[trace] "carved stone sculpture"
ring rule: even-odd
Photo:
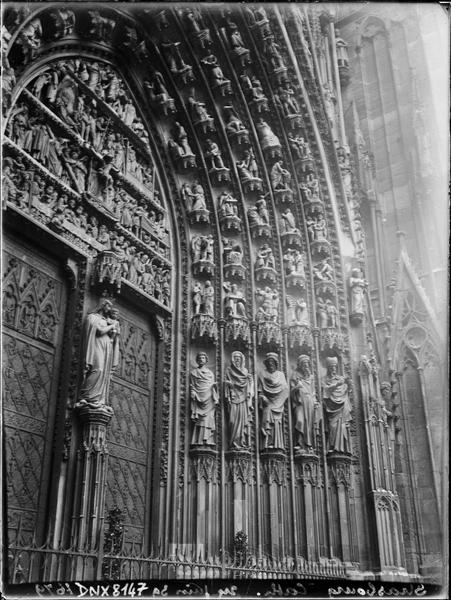
[[[180,49],[181,42],[162,42],[162,49],[170,70],[176,76],[181,80],[184,85],[194,80],[192,66],[184,62]]]
[[[288,249],[283,257],[284,261],[287,286],[299,287],[303,288],[305,285],[305,256],[297,249]]]
[[[208,274],[214,274],[214,252],[213,248],[214,240],[212,235],[206,236],[197,234],[192,237],[191,244],[191,248],[194,272],[197,274],[204,272]]]
[[[289,144],[295,157],[304,163],[305,163],[302,168],[303,171],[309,168],[313,168],[313,159],[308,142],[306,142],[302,136],[296,135],[292,136],[288,135]]]
[[[309,326],[310,322],[307,304],[304,298],[297,298],[288,294],[286,297],[287,311],[287,321],[288,325],[300,325]]]
[[[196,158],[189,144],[186,129],[177,121],[175,121],[172,131],[173,138],[168,141],[168,147],[171,153],[173,160],[177,163],[184,169],[190,168],[196,166]]]
[[[302,248],[302,238],[301,233],[296,224],[295,218],[291,210],[288,208],[282,213],[281,226],[281,237],[282,245],[285,250],[292,247],[298,248]]]
[[[318,327],[321,329],[327,328],[328,324],[328,317],[326,304],[324,299],[319,295],[316,299],[317,317]]]
[[[254,108],[257,113],[261,113],[268,110],[268,100],[263,91],[260,80],[259,80],[254,76],[250,77],[246,73],[240,76],[242,87],[251,108]]]
[[[245,279],[245,275],[246,269],[242,263],[243,251],[241,246],[237,243],[229,239],[223,238],[224,268],[224,277],[229,278]]]
[[[234,110],[233,106],[224,106],[225,120],[226,118],[225,129],[227,134],[232,144],[240,145],[249,143],[249,131],[245,127],[243,123],[239,118]]]
[[[59,8],[52,11],[49,16],[51,17],[53,25],[55,29],[54,34],[54,39],[59,39],[72,34],[74,30],[75,24],[75,15],[73,11],[65,9]]]
[[[223,286],[226,293],[224,297],[224,312],[225,322],[224,337],[227,342],[240,338],[246,342],[249,340],[250,334],[248,320],[246,314],[245,306],[246,300],[243,293],[238,287],[236,283],[225,282]]]
[[[275,283],[277,279],[277,272],[275,268],[275,259],[272,250],[267,244],[263,244],[258,251],[254,266],[256,281],[267,281]]]
[[[295,93],[293,89],[288,85],[278,87],[276,94],[278,102],[281,107],[284,116],[288,116],[299,115],[301,111],[298,103],[295,97]]]
[[[248,370],[245,365],[245,358],[242,352],[236,351],[232,353],[230,366],[226,370],[225,376],[224,393],[228,408],[229,418],[229,444],[231,448],[236,449],[245,448],[249,447],[250,443],[252,412],[252,406],[254,395],[254,389],[253,376]]]
[[[256,317],[256,321],[271,321],[276,322],[278,317],[279,295],[277,291],[272,289],[268,285],[263,289],[256,289],[256,296],[259,301],[259,306],[257,310]]]
[[[246,317],[245,306],[246,301],[242,292],[238,288],[237,284],[233,283],[231,284],[225,283],[224,288],[227,292],[224,299],[224,311],[226,317]]]
[[[269,158],[281,158],[281,147],[279,139],[273,132],[271,128],[267,122],[260,118],[256,124],[257,131],[260,141],[262,149],[265,155]]]
[[[326,362],[327,374],[323,381],[322,394],[324,408],[327,419],[327,431],[328,451],[333,452],[350,453],[351,449],[350,442],[349,424],[351,420],[351,407],[349,396],[348,385],[345,378],[338,374],[338,357],[327,357]]]
[[[281,160],[275,162],[271,169],[271,182],[272,186],[275,191],[281,189],[287,189],[291,181],[291,175],[289,171],[283,167],[283,161]]]
[[[205,156],[210,162],[210,167],[209,172],[213,179],[214,183],[218,184],[222,181],[230,181],[230,170],[225,166],[223,161],[221,152],[217,143],[212,141],[211,139],[207,139],[206,142]]]
[[[200,50],[207,48],[211,43],[210,31],[205,26],[201,11],[196,8],[189,8],[184,11],[183,19],[190,34],[191,39],[193,40]]]
[[[237,214],[237,207],[238,201],[229,192],[225,191],[221,193],[218,199],[218,208],[219,220],[223,229],[228,230],[240,231],[241,227],[241,220]]]
[[[112,303],[108,300],[103,300],[97,308],[86,317],[84,328],[83,358],[84,374],[79,394],[79,405],[88,405],[94,408],[104,407],[108,401],[109,388],[112,372],[119,365],[119,325],[117,319],[111,319]]]
[[[297,436],[295,448],[301,450],[311,451],[315,444],[314,440],[315,438],[314,430],[316,409],[319,405],[316,395],[314,379],[310,359],[307,355],[300,355],[297,360],[297,366],[290,379],[290,394],[294,419],[294,427]]]
[[[195,100],[194,95],[190,95],[187,102],[188,104],[188,108],[193,124],[197,127],[204,133],[211,132],[215,131],[215,127],[213,118],[207,112],[205,103]]]
[[[227,23],[226,32],[228,39],[229,45],[231,49],[231,53],[232,59],[236,61],[241,67],[245,67],[247,65],[251,62],[250,58],[250,53],[249,49],[245,48],[243,40],[241,35],[236,24],[228,18]]]
[[[150,80],[144,80],[144,86],[148,93],[149,101],[156,106],[161,106],[165,115],[166,115],[170,112],[175,112],[175,103],[173,98],[169,95],[163,75],[160,71],[155,71]]]
[[[191,443],[194,446],[204,445],[211,446],[215,446],[215,430],[216,432],[215,417],[216,407],[219,403],[217,385],[212,372],[206,365],[208,361],[208,357],[205,353],[201,352],[196,355],[197,366],[191,370],[189,391],[190,393],[191,419],[193,422],[193,429]]]
[[[338,309],[332,301],[331,299],[326,299],[326,301],[327,323],[328,327],[332,327],[336,329],[337,325]]]
[[[37,52],[42,42],[42,26],[40,18],[34,18],[24,27],[20,31],[17,41],[17,43],[22,49],[25,63],[35,58]]]
[[[263,40],[268,37],[272,35],[268,20],[266,11],[264,7],[260,6],[253,8],[246,6],[244,10],[247,17],[248,22],[251,29],[256,29],[259,31],[260,37]]]
[[[260,375],[258,379],[258,395],[259,407],[261,412],[260,423],[262,438],[261,445],[262,449],[284,449],[283,428],[283,416],[284,406],[289,394],[288,385],[284,373],[278,370],[279,359],[276,353],[270,352],[266,354],[264,362],[265,369]]]
[[[181,195],[183,203],[185,206],[191,222],[201,223],[202,222],[209,222],[209,212],[206,205],[204,188],[197,179],[192,185],[185,182],[181,188]]]
[[[214,92],[219,92],[220,95],[224,96],[231,93],[231,83],[229,79],[225,78],[222,69],[219,64],[216,56],[210,53],[209,55],[201,59],[201,63],[208,69],[209,73],[209,79],[211,87]]]
[[[244,191],[249,192],[255,190],[262,190],[262,181],[259,176],[258,166],[252,149],[246,149],[243,154],[243,159],[239,162],[236,163],[237,168]]]
[[[203,291],[203,309],[205,314],[210,316],[214,316],[214,288],[211,282],[207,280],[205,283]]]
[[[327,281],[332,282],[334,278],[332,266],[328,263],[327,259],[323,259],[319,264],[313,267],[313,273],[315,281]]]
[[[362,321],[364,313],[364,293],[367,286],[367,282],[362,276],[360,269],[354,268],[349,279],[349,283],[351,304],[351,319],[356,325]]]

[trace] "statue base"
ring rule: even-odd
[[[95,422],[101,424],[107,425],[114,414],[113,408],[104,404],[98,403],[90,403],[85,400],[81,400],[74,405],[74,411],[78,416],[82,422],[88,422],[90,423]]]

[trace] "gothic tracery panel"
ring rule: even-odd
[[[110,389],[110,404],[114,411],[114,416],[110,429],[110,454],[107,478],[106,505],[106,513],[116,507],[122,511],[126,530],[125,537],[126,544],[133,541],[139,545],[144,541],[144,527],[148,520],[146,516],[149,497],[149,470],[150,454],[149,441],[151,433],[150,415],[156,364],[155,350],[156,346],[149,329],[138,325],[137,320],[131,321],[121,318],[121,359]]]
[[[55,269],[51,264],[43,271],[40,261],[30,259],[26,261],[17,258],[19,246],[8,246],[8,251],[4,251],[4,273],[3,286],[4,299],[3,370],[3,399],[6,451],[7,503],[11,516],[9,528],[17,528],[20,521],[24,532],[31,533],[39,530],[39,519],[46,507],[47,496],[43,491],[48,482],[50,453],[53,436],[52,424],[55,412],[58,378],[54,376],[59,360],[56,350],[60,343],[62,330],[61,326],[64,313],[64,290],[61,279],[56,277]]]

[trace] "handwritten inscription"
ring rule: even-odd
[[[382,585],[377,586],[370,582],[364,586],[357,587],[347,586],[339,586],[335,588],[332,587],[328,588],[328,594],[329,598],[342,596],[347,597],[410,597],[414,596],[419,597],[423,596],[427,593],[423,584],[412,585],[397,587],[393,586],[389,587]]]
[[[166,583],[156,587],[144,582],[128,582],[87,585],[76,582],[69,583],[35,584],[35,590],[37,595],[42,597],[71,596],[75,598],[97,598],[101,597],[114,598],[126,598],[182,596],[191,596],[207,598],[244,597],[239,591],[236,585],[225,586],[218,588],[213,592],[207,585],[190,582],[175,588],[170,592]],[[345,585],[327,588],[328,598],[343,597],[353,598],[376,597],[422,597],[428,594],[427,590],[423,584],[392,585],[374,584],[370,582],[366,582],[360,586]],[[254,592],[254,597],[261,598],[273,598],[308,597],[307,585],[297,582],[289,585],[272,582],[269,586]]]
[[[125,584],[101,584],[88,586],[75,582],[71,584],[67,583],[49,584],[35,584],[35,592],[40,596],[52,596],[56,595],[65,596],[70,595],[78,598],[89,597],[141,597],[143,593],[149,589],[147,584],[143,582],[136,583],[132,582]],[[162,595],[167,595],[167,585],[161,591],[157,589],[158,593],[151,596]]]

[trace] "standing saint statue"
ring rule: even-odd
[[[349,423],[351,420],[351,406],[349,398],[348,387],[345,377],[338,374],[338,357],[327,357],[326,362],[327,374],[323,381],[322,397],[325,411],[327,418],[328,444],[328,450],[337,452],[350,453],[351,449],[349,435]]]
[[[364,314],[364,291],[367,286],[367,282],[362,276],[360,269],[354,268],[351,273],[349,280],[349,284],[351,297],[351,314]]]
[[[284,406],[288,396],[288,385],[284,373],[278,370],[278,355],[272,352],[268,352],[264,361],[265,369],[258,379],[258,398],[261,411],[261,430],[263,438],[262,445],[262,449],[284,449],[283,430],[283,416]]]
[[[291,394],[290,392],[294,415],[294,425],[297,435],[297,443],[295,448],[310,451],[314,445],[315,410],[318,405],[310,359],[307,355],[300,355],[297,360],[297,368],[293,373],[290,382]]]
[[[116,312],[112,307],[111,301],[104,299],[98,307],[86,317],[84,328],[84,376],[80,391],[80,404],[87,404],[94,408],[106,406],[108,399],[109,387],[112,373],[119,363],[119,327]]]
[[[250,444],[250,430],[252,402],[254,395],[254,389],[253,376],[248,370],[245,365],[245,358],[242,352],[236,351],[232,353],[230,366],[226,369],[225,378],[225,397],[227,401],[229,414],[230,448],[247,448]]]
[[[216,407],[219,402],[217,387],[212,371],[205,366],[208,361],[207,355],[203,352],[199,352],[196,357],[196,362],[198,366],[191,371],[190,376],[190,386],[191,418],[194,424],[191,442],[192,445],[206,445],[211,446],[215,445],[215,417]]]

